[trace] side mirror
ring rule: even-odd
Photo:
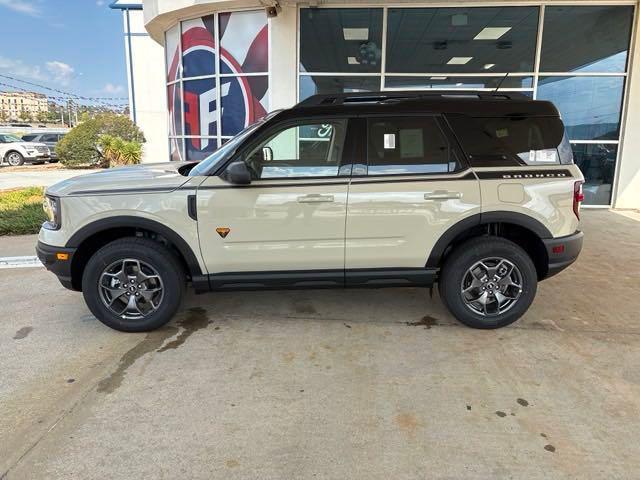
[[[241,161],[235,161],[228,165],[224,173],[224,179],[233,184],[240,185],[247,185],[251,183],[251,174],[245,162]]]
[[[264,147],[262,148],[263,160],[265,162],[269,162],[273,160],[273,153],[271,148],[269,147]]]

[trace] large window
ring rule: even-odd
[[[268,30],[266,14],[262,10],[215,14],[185,21],[167,31],[165,37],[168,105],[169,109],[169,139],[171,160],[199,160],[208,156],[224,142],[247,126],[265,115],[269,108],[268,95]]]
[[[621,5],[513,6],[430,8],[419,7],[351,8],[300,8],[300,44],[299,101],[317,93],[331,93],[385,90],[458,89],[484,91],[517,91],[534,98],[553,101],[560,111],[576,161],[585,175],[586,204],[610,205],[621,127],[621,115],[628,65],[628,55],[634,7]]]
[[[447,173],[456,169],[457,165],[448,141],[433,117],[413,118],[377,118],[368,120],[368,175],[403,175],[414,174]]]
[[[245,159],[254,179],[274,178],[333,177],[338,175],[346,131],[347,120],[334,120],[327,123],[317,124],[311,123],[292,126],[279,131],[262,142],[249,153]]]

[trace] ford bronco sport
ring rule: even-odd
[[[90,311],[106,325],[124,331],[146,331],[168,323],[180,305],[188,281],[197,292],[286,288],[430,286],[437,282],[442,300],[457,319],[474,328],[496,328],[512,323],[525,313],[535,297],[537,283],[570,265],[581,251],[583,235],[578,229],[583,177],[574,161],[557,109],[549,102],[532,100],[521,94],[385,92],[384,93],[316,95],[287,110],[277,111],[245,129],[202,162],[150,164],[89,174],[58,183],[47,190],[45,208],[50,217],[39,232],[38,256],[67,288],[82,292]]]

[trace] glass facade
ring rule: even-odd
[[[167,93],[169,116],[170,155],[172,160],[201,160],[218,148],[223,142],[266,114],[269,109],[269,73],[268,30],[266,14],[262,10],[221,13],[184,21],[168,30],[165,35],[165,55],[167,78]]]
[[[518,91],[535,98],[553,101],[561,113],[576,162],[585,175],[585,204],[610,205],[621,127],[621,118],[634,7],[622,5],[540,6],[449,7],[445,8],[300,8],[299,101],[314,94],[402,89],[448,89]]]

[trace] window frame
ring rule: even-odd
[[[296,180],[294,181],[299,182],[305,180],[325,180],[348,179],[351,175],[352,168],[348,168],[348,173],[344,172],[345,167],[352,167],[352,164],[346,156],[347,147],[353,139],[354,133],[351,128],[352,122],[356,117],[352,115],[338,115],[314,116],[307,116],[286,120],[269,125],[265,125],[263,129],[258,129],[230,158],[225,164],[220,166],[215,173],[216,176],[222,176],[226,170],[229,164],[239,161],[245,162],[245,156],[260,146],[260,144],[289,128],[312,124],[316,124],[327,123],[333,120],[345,121],[346,125],[345,137],[342,149],[342,153],[337,165],[339,170],[335,176],[313,176],[291,177],[272,177],[256,179],[252,179],[251,184],[263,182]]]
[[[438,113],[423,113],[389,114],[381,113],[361,115],[365,122],[365,131],[366,137],[364,140],[364,151],[366,174],[354,174],[353,178],[361,178],[365,177],[371,179],[393,177],[420,177],[424,176],[431,177],[454,176],[469,169],[468,159],[462,150],[458,141],[443,115]],[[436,126],[448,144],[450,150],[457,158],[455,170],[444,172],[393,173],[369,175],[369,131],[370,133],[369,124],[370,120],[376,118],[397,118],[401,119],[412,118],[424,118],[427,117],[433,118]],[[448,162],[451,163],[451,156]]]

